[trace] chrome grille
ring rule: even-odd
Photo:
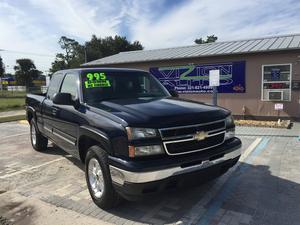
[[[159,131],[163,141],[163,144],[167,153],[170,155],[174,155],[185,154],[205,150],[220,145],[224,142],[225,134],[225,120],[220,120],[212,122],[187,126],[176,127],[160,129]],[[197,140],[195,134],[198,132],[205,132],[206,137],[202,140]]]

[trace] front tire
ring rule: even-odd
[[[32,147],[37,151],[43,151],[47,149],[48,141],[48,139],[46,138],[38,131],[37,126],[33,119],[30,122],[30,136]]]
[[[120,197],[113,187],[110,173],[107,160],[107,153],[103,149],[98,146],[91,146],[88,150],[85,161],[85,173],[87,185],[91,196],[93,200],[96,205],[103,209],[109,209],[115,207],[120,201]]]

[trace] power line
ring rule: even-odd
[[[55,57],[55,55],[41,54],[37,53],[29,52],[16,51],[12,50],[0,49],[0,51],[4,51],[8,53],[12,53],[13,55],[13,53],[22,54],[33,55],[45,57]]]

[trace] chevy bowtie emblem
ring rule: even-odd
[[[194,134],[194,139],[198,141],[201,141],[208,137],[208,133],[203,131],[197,131],[195,135]]]

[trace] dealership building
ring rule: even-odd
[[[158,78],[166,88],[175,90],[179,93],[180,97],[201,102],[212,103],[212,87],[209,86],[209,70],[219,70],[220,76],[220,86],[218,86],[218,105],[222,106],[231,110],[234,115],[252,118],[285,118],[287,117],[296,120],[300,120],[300,34],[291,34],[293,35],[276,36],[244,40],[220,42],[188,46],[170,48],[124,52],[114,55],[86,63],[84,66],[136,68],[148,71]]]

